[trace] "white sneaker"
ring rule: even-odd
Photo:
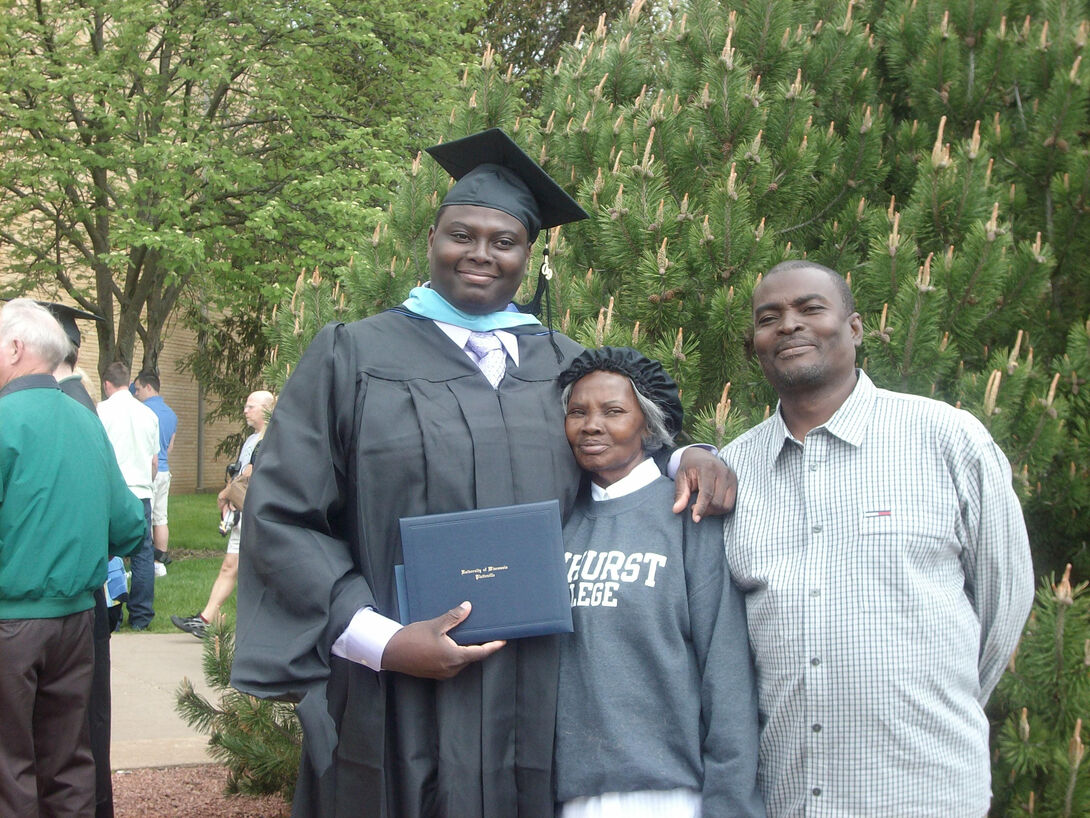
[[[156,578],[166,576],[167,572],[167,567],[163,564],[159,562],[154,562],[154,573]]]

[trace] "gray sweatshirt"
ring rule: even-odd
[[[726,575],[721,520],[709,518],[695,525],[689,513],[672,514],[673,482],[662,478],[624,497],[597,502],[582,496],[563,530],[575,632],[562,638],[556,746],[556,769],[559,802],[603,793],[688,788],[702,793],[702,816],[764,816],[756,781],[758,738],[757,697],[742,595]]]

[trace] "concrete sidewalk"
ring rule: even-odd
[[[198,693],[210,698],[214,695],[205,682],[202,667],[202,641],[187,633],[159,634],[133,633],[127,631],[111,635],[112,734],[111,739],[111,768],[115,770],[208,763],[212,761],[207,751],[208,738],[186,724],[176,710],[176,694],[183,677],[188,677]]]

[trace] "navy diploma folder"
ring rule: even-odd
[[[402,624],[429,619],[445,613],[467,599],[473,604],[469,617],[447,634],[460,645],[477,644],[490,641],[573,631],[558,500],[405,518],[400,520],[404,567],[397,572],[399,605]]]

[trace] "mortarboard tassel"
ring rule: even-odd
[[[550,343],[554,350],[558,363],[563,363],[564,356],[553,336],[554,332],[549,283],[553,275],[553,271],[549,263],[549,237],[547,229],[544,238],[543,257],[539,272],[535,293],[530,301],[522,305],[515,304],[521,312],[540,316],[542,306],[544,302],[546,321]]]

